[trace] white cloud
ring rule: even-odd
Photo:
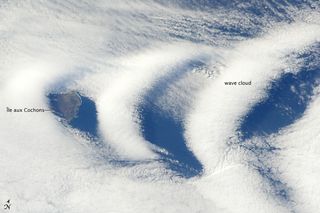
[[[263,191],[260,178],[241,163],[244,157],[236,151],[226,150],[225,141],[232,136],[241,116],[264,95],[264,89],[270,80],[276,78],[284,66],[282,58],[292,51],[299,51],[319,38],[319,22],[316,14],[292,24],[260,26],[257,34],[269,31],[263,36],[246,41],[244,37],[225,34],[214,27],[220,24],[224,26],[254,27],[252,19],[238,12],[219,10],[212,12],[195,11],[156,4],[152,1],[36,1],[11,1],[1,3],[0,12],[0,161],[0,202],[11,199],[13,212],[205,212],[286,212]],[[208,172],[205,176],[187,180],[175,176],[161,162],[149,161],[130,166],[116,165],[109,162],[110,158],[116,161],[114,150],[121,158],[136,159],[147,159],[155,157],[152,146],[141,135],[137,107],[146,93],[163,77],[175,71],[176,66],[204,55],[208,56],[207,67],[218,61],[222,64],[213,80],[203,79],[202,75],[188,73],[168,88],[167,96],[159,99],[158,105],[187,121],[186,128],[189,146]],[[317,189],[314,185],[318,176],[316,171],[317,151],[317,138],[316,99],[304,118],[290,132],[278,137],[280,141],[294,141],[294,146],[283,152],[282,163],[285,180],[294,187],[299,209],[315,212],[317,198],[311,193],[318,194]],[[99,125],[105,143],[113,149],[97,150],[85,139],[78,136],[71,130],[60,124],[52,113],[5,113],[5,107],[48,107],[47,92],[61,87],[78,90],[95,101],[97,105]],[[225,80],[248,80],[254,82],[251,87],[226,88],[223,84]],[[310,145],[304,145],[302,138],[306,134],[310,135]],[[263,19],[260,23],[266,23],[269,19]],[[297,171],[305,168],[305,173]]]

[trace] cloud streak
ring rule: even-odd
[[[319,7],[310,2],[299,7],[291,4],[285,5],[278,3],[271,5],[265,0],[261,4],[243,3],[210,6],[209,2],[199,3],[191,1],[189,5],[163,1],[40,1],[13,1],[2,2],[0,9],[0,109],[0,202],[11,199],[14,212],[205,212],[289,212],[293,209],[299,212],[317,212],[318,189],[316,185],[318,158],[317,152],[318,126],[317,111],[319,93],[315,91],[312,101],[302,118],[271,137],[273,143],[281,144],[280,154],[269,160],[279,171],[279,177],[291,187],[296,206],[292,207],[278,201],[268,189],[268,184],[247,163],[251,156],[235,144],[239,140],[237,131],[242,119],[254,105],[267,96],[268,86],[292,66],[288,60],[292,54],[303,53],[320,40]],[[188,179],[179,176],[168,168],[158,155],[168,151],[151,143],[143,137],[140,107],[155,88],[165,81],[165,87],[161,96],[153,98],[154,104],[163,114],[182,124],[187,147],[201,163],[204,169],[204,174]],[[17,108],[25,107],[49,108],[48,92],[76,91],[96,102],[100,148],[70,126],[62,125],[58,117],[51,113],[6,113],[6,107]],[[175,79],[171,78],[185,65],[194,60],[201,60],[203,66],[187,69]],[[252,86],[225,86],[224,81],[252,81]],[[258,9],[267,12],[265,17],[258,15]],[[250,6],[258,8],[257,12],[250,10]]]

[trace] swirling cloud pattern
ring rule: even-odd
[[[11,212],[111,212],[118,213],[141,212],[188,212],[192,213],[271,212],[318,212],[320,189],[318,185],[320,158],[319,152],[320,122],[319,114],[320,88],[319,48],[320,36],[320,5],[318,1],[278,0],[248,1],[136,0],[132,1],[42,0],[23,1],[11,0],[0,4],[0,132],[0,201],[12,200]],[[62,112],[58,101],[75,106]],[[70,122],[62,117],[67,114],[77,120]],[[7,108],[22,109],[22,112],[9,112]],[[36,109],[48,110],[40,113]]]

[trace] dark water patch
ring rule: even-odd
[[[143,134],[145,139],[158,146],[163,148],[169,152],[168,156],[167,154],[159,153],[162,157],[161,161],[169,166],[167,167],[179,175],[185,177],[192,177],[200,174],[202,170],[202,165],[196,158],[190,150],[186,147],[185,140],[183,136],[183,132],[184,130],[181,123],[178,122],[168,116],[164,116],[161,112],[160,114],[157,109],[150,107],[150,105],[145,105],[141,110],[142,123],[143,129]]]
[[[161,157],[161,161],[171,170],[179,176],[187,178],[193,177],[202,173],[203,168],[201,164],[189,149],[187,148],[185,139],[183,135],[184,131],[182,121],[178,120],[167,114],[160,109],[154,104],[158,98],[165,94],[168,87],[177,80],[181,78],[186,72],[206,65],[203,61],[195,60],[187,63],[182,66],[176,68],[177,71],[159,80],[155,86],[148,93],[143,104],[139,108],[142,129],[144,138],[153,144],[154,144],[166,150],[170,154],[159,153]]]
[[[252,162],[251,165],[260,175],[271,187],[270,189],[272,194],[279,200],[283,202],[293,202],[291,198],[291,189],[285,182],[281,181],[278,174],[279,172],[275,170],[276,169],[271,166],[267,165],[267,163],[262,160],[257,160],[259,161]]]
[[[49,102],[50,107],[54,114],[58,116],[65,122],[72,127],[93,138],[97,138],[97,127],[98,123],[97,116],[97,112],[95,104],[92,100],[73,91],[66,93],[51,93],[47,95]]]
[[[259,159],[262,158],[263,158],[271,154],[275,154],[276,152],[280,150],[280,149],[276,147],[270,142],[264,138],[260,138],[258,139],[249,141],[251,142],[245,141],[243,141],[239,143],[239,145],[242,149],[246,150],[252,154]]]
[[[254,29],[250,30],[242,28],[244,27],[239,26],[221,25],[218,25],[213,27],[213,28],[219,30],[219,34],[227,35],[232,36],[238,36],[246,38],[253,37],[256,32]]]
[[[267,97],[262,101],[254,106],[250,112],[244,117],[239,129],[239,140],[238,145],[248,153],[251,158],[249,165],[255,169],[270,187],[271,192],[277,199],[287,204],[294,204],[291,194],[291,188],[281,179],[279,171],[273,166],[272,159],[278,155],[279,149],[268,136],[277,133],[282,129],[292,124],[298,119],[302,117],[310,102],[313,95],[314,88],[318,86],[320,82],[320,69],[316,61],[319,56],[317,53],[317,45],[314,51],[299,54],[296,58],[302,61],[301,67],[298,73],[286,73],[279,79],[271,84],[267,93]]]
[[[254,136],[266,136],[277,132],[281,129],[293,123],[302,116],[306,109],[313,93],[313,88],[319,84],[320,74],[320,69],[314,70],[301,70],[298,74],[286,73],[277,81],[272,83],[271,87],[268,93],[268,97],[263,101],[257,104],[244,119],[241,125],[240,130],[243,140],[251,138]]]
[[[249,141],[243,141],[239,144],[241,148],[245,150],[249,155],[251,160],[248,162],[250,167],[254,169],[269,186],[268,192],[273,194],[277,200],[279,200],[284,203],[288,203],[292,202],[291,194],[291,189],[279,176],[279,172],[274,168],[270,162],[270,159],[277,155],[280,149],[275,147],[271,142],[264,138],[256,138]]]
[[[276,0],[278,1],[270,0],[262,0],[258,1],[254,0],[249,0],[245,1],[241,0],[204,0],[200,1],[194,0],[155,0],[159,3],[168,6],[177,6],[183,8],[195,10],[199,10],[210,11],[213,9],[223,9],[229,11],[239,11],[247,15],[251,15],[256,18],[268,16],[275,20],[282,21],[286,20],[291,19],[290,12],[291,14],[293,7],[294,9],[311,8],[319,8],[319,2],[315,0]]]

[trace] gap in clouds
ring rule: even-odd
[[[209,11],[217,9],[223,9],[231,11],[240,11],[255,17],[258,18],[258,17],[263,18],[268,17],[280,21],[288,20],[292,20],[291,12],[295,9],[302,9],[308,7],[314,8],[318,8],[318,5],[316,1],[289,0],[280,0],[276,1],[272,0],[262,0],[258,1],[252,0],[245,1],[239,0],[230,0],[226,1],[222,0],[205,0],[201,1],[193,0],[155,0],[155,1],[167,6],[177,6],[183,8],[195,10]]]
[[[308,66],[316,61],[320,57],[314,52],[300,54],[299,58],[303,58],[306,60],[304,65],[300,68],[299,73],[286,73],[279,79],[273,82],[272,83],[265,99],[252,108],[250,112],[245,116],[239,130],[241,133],[241,139],[244,140],[249,139],[255,136],[259,137],[268,135],[279,132],[282,128],[288,126],[301,117],[306,109],[311,97],[313,94],[313,89],[319,84],[320,76],[320,72],[319,67],[313,67],[309,68]]]
[[[250,112],[245,116],[238,130],[239,131],[240,147],[247,151],[253,159],[249,160],[249,165],[258,172],[261,176],[269,185],[271,191],[279,201],[294,204],[292,197],[291,187],[286,184],[280,177],[278,169],[273,165],[272,160],[281,151],[276,144],[273,143],[271,136],[280,132],[284,128],[292,124],[302,117],[309,104],[314,93],[314,88],[320,85],[319,53],[317,45],[316,48],[311,51],[301,53],[296,56],[296,60],[303,59],[302,63],[299,68],[298,72],[293,72],[285,73],[277,80],[271,83],[267,96],[264,100],[254,106]]]
[[[96,107],[94,101],[76,92],[72,91],[67,93],[50,93],[46,96],[49,100],[50,107],[53,113],[61,118],[60,121],[64,124],[70,125],[71,128],[74,128],[82,132],[90,138],[94,139],[98,138],[97,125],[98,127],[97,112]]]
[[[58,117],[58,121],[66,128],[71,128],[73,134],[77,134],[82,138],[89,142],[94,151],[95,157],[99,159],[103,162],[111,165],[117,167],[132,167],[142,165],[146,165],[152,163],[152,161],[144,161],[124,160],[117,157],[112,154],[110,148],[103,141],[99,134],[98,129],[97,111],[95,103],[93,100],[78,92],[74,91],[70,91],[64,90],[64,92],[58,93],[50,93],[46,96],[49,100],[49,105],[52,113]]]
[[[160,161],[167,165],[167,168],[173,171],[179,176],[187,178],[193,177],[199,175],[201,175],[203,168],[201,164],[194,154],[188,149],[184,136],[184,129],[182,120],[164,112],[160,107],[156,105],[157,99],[162,97],[167,91],[168,87],[192,70],[205,69],[207,57],[205,57],[189,61],[185,64],[175,67],[175,71],[168,75],[158,80],[156,84],[147,94],[144,101],[137,110],[140,112],[141,126],[143,134],[146,140],[166,150],[164,153],[159,153],[161,157]]]

